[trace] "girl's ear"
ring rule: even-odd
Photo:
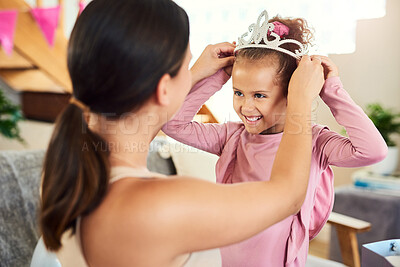
[[[156,101],[159,105],[164,106],[168,106],[170,102],[170,94],[172,93],[169,86],[168,86],[171,79],[171,77],[169,74],[165,74],[160,78],[156,91]]]

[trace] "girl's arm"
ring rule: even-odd
[[[299,210],[305,197],[308,181],[311,158],[311,137],[310,114],[312,99],[318,95],[323,83],[322,67],[319,61],[311,61],[310,57],[304,56],[293,76],[289,86],[288,105],[284,133],[275,158],[270,181],[241,183],[229,185],[215,184],[200,180],[183,178],[167,179],[149,184],[136,192],[147,192],[144,202],[133,201],[132,203],[146,203],[144,211],[151,210],[151,220],[142,219],[146,232],[152,236],[146,240],[152,240],[156,243],[163,244],[168,240],[170,250],[178,255],[189,252],[218,247],[238,242],[248,238]]]
[[[327,129],[323,129],[316,140],[316,149],[324,156],[320,158],[324,166],[331,165],[342,167],[359,167],[369,165],[383,160],[387,152],[387,147],[385,142],[373,123],[359,106],[355,103],[344,89],[339,77],[337,75],[337,70],[333,62],[328,57],[321,57],[325,72],[328,77],[320,94],[321,98],[329,107],[337,122],[345,128],[349,137],[348,138]]]
[[[211,153],[219,155],[221,154],[226,139],[229,133],[233,129],[228,129],[236,126],[232,123],[225,124],[211,123],[200,123],[192,121],[194,117],[203,105],[215,92],[219,91],[230,77],[223,69],[216,70],[209,70],[210,66],[218,65],[218,67],[224,67],[224,64],[232,64],[232,58],[228,57],[222,59],[212,57],[223,51],[233,53],[233,44],[224,43],[212,46],[208,46],[198,60],[191,69],[194,83],[201,79],[191,90],[185,100],[181,108],[175,116],[163,126],[162,131],[176,140],[186,144]],[[207,78],[203,79],[204,77],[213,73],[215,74]],[[221,64],[221,60],[225,63]]]

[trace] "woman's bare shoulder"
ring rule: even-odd
[[[124,225],[129,225],[129,228],[141,229],[152,228],[161,222],[170,219],[173,215],[178,203],[182,205],[189,200],[191,195],[195,193],[196,189],[202,191],[210,187],[218,186],[212,183],[195,178],[175,175],[164,178],[155,177],[149,178],[126,178],[116,182],[111,185],[105,197],[97,208],[87,216],[87,221],[93,221],[93,225],[97,225],[96,228],[100,228],[101,226],[114,225],[121,219],[118,218],[124,218]],[[133,229],[127,229],[129,232]],[[152,233],[156,232],[153,229]]]

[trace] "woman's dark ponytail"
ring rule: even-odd
[[[189,24],[186,12],[171,0],[92,0],[78,18],[70,37],[68,48],[68,68],[72,83],[74,97],[90,108],[91,113],[112,120],[118,120],[122,114],[136,111],[153,96],[161,77],[167,73],[174,77],[180,69],[185,57],[189,40]],[[69,229],[75,230],[75,224],[78,217],[86,215],[98,205],[106,193],[110,171],[109,152],[106,141],[89,129],[84,117],[83,109],[75,104],[69,104],[57,120],[54,132],[45,159],[43,171],[42,200],[40,219],[40,226],[45,244],[52,251],[60,248],[62,234]]]
[[[44,163],[43,174],[42,195],[40,223],[44,241],[49,250],[58,250],[61,245],[61,239],[62,235],[66,230],[71,229],[75,232],[75,223],[77,218],[88,213],[99,204],[106,192],[108,181],[109,170],[108,151],[106,142],[97,134],[89,130],[88,125],[84,117],[82,109],[73,104],[69,104],[57,120],[55,127],[47,152]]]

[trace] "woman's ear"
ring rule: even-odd
[[[172,93],[169,84],[171,80],[171,76],[169,74],[165,74],[160,78],[156,91],[156,102],[162,106],[166,106],[169,105],[170,101],[170,98]]]

